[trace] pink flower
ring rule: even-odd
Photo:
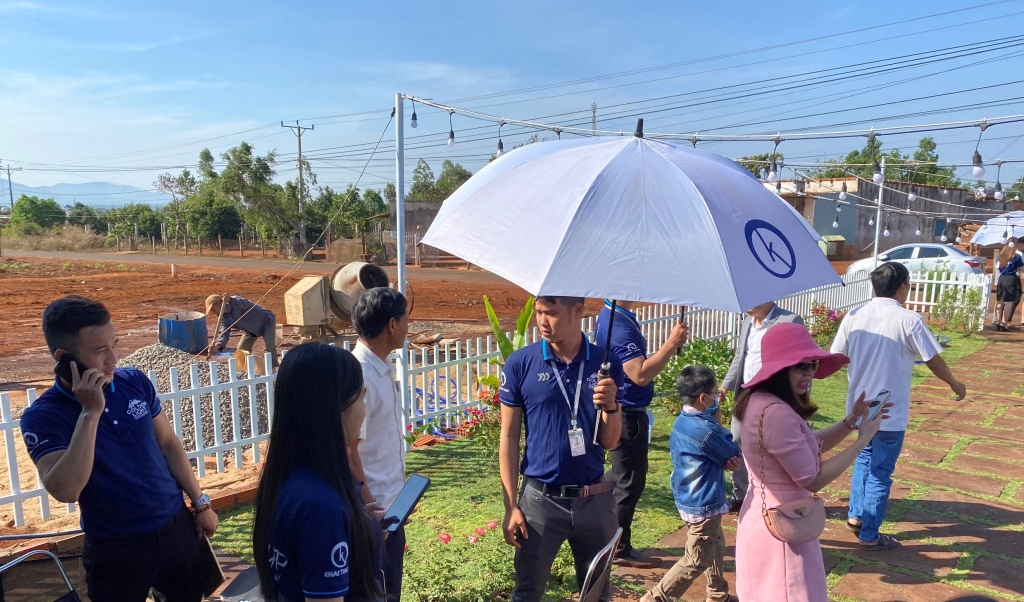
[[[471,545],[478,543],[479,539],[475,536],[470,536],[468,539],[468,543]]]
[[[476,527],[475,532],[478,536],[483,537],[486,533],[485,529],[481,528],[477,528]]]
[[[405,544],[404,547],[404,551],[407,552],[408,552],[409,548],[408,544]]]
[[[450,534],[446,533],[442,533],[439,537],[439,540],[443,543],[447,544],[451,542],[452,538]]]
[[[493,530],[497,528],[498,527],[498,523],[497,522],[492,520],[487,523],[487,527],[489,530]]]

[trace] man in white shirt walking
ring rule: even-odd
[[[406,297],[392,288],[372,288],[361,295],[352,313],[353,324],[360,338],[353,352],[362,365],[365,390],[366,417],[361,428],[359,441],[350,446],[349,454],[354,474],[363,484],[362,493],[365,503],[377,502],[386,509],[395,501],[405,484],[404,435],[402,428],[402,412],[393,363],[387,359],[391,352],[401,347],[408,334],[409,322]],[[404,526],[387,538],[384,544],[384,584],[388,600],[400,600],[405,540]]]
[[[738,397],[742,386],[756,375],[761,366],[761,342],[767,330],[776,324],[788,322],[804,324],[803,317],[780,307],[770,301],[748,310],[742,322],[734,356],[727,373],[722,381],[720,389],[724,398],[726,392],[731,391]],[[747,490],[749,481],[745,464],[741,460],[740,467],[732,474],[733,490],[731,503],[731,511],[738,512]],[[733,416],[731,429],[734,444],[740,446],[740,421]]]
[[[903,307],[910,290],[909,270],[899,262],[884,263],[870,274],[875,296],[869,303],[850,312],[842,321],[831,351],[850,356],[847,408],[849,412],[860,393],[872,399],[884,391],[890,392],[892,405],[879,431],[857,459],[852,477],[847,527],[858,534],[861,547],[866,550],[883,550],[900,546],[899,542],[888,535],[880,535],[878,530],[884,519],[896,462],[900,454],[909,420],[911,379],[915,358],[920,356],[936,377],[948,384],[960,401],[967,396],[966,386],[955,379],[947,364],[939,355],[941,347],[919,314]]]

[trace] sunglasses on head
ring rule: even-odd
[[[793,369],[799,371],[806,372],[810,371],[817,372],[820,365],[820,361],[814,360],[815,361],[803,362],[799,363],[793,366]]]

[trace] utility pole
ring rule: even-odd
[[[11,179],[11,171],[21,171],[22,168],[11,168],[9,164],[6,168],[0,167],[0,170],[7,172],[8,187],[9,193],[9,198],[11,210],[13,211],[14,202],[13,195],[13,185]]]
[[[297,119],[295,125],[285,125],[282,120],[281,126],[289,128],[297,136],[298,144],[298,155],[297,159],[298,169],[298,198],[300,218],[299,233],[299,241],[304,247],[307,243],[305,207],[305,202],[303,180],[303,169],[301,139],[304,130],[313,130],[315,125],[307,126],[300,126]]]
[[[592,111],[592,130],[596,132],[596,113],[597,107],[596,103],[592,103],[591,109]]]

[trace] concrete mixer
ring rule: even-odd
[[[315,341],[339,344],[344,340],[354,341],[357,337],[351,327],[351,315],[361,293],[370,288],[393,286],[383,268],[373,264],[362,262],[353,262],[337,268],[330,278],[323,276],[306,276],[284,294],[286,324],[282,325],[282,336],[298,336],[300,342]],[[409,314],[413,311],[414,295],[407,281],[406,294],[409,304]]]

